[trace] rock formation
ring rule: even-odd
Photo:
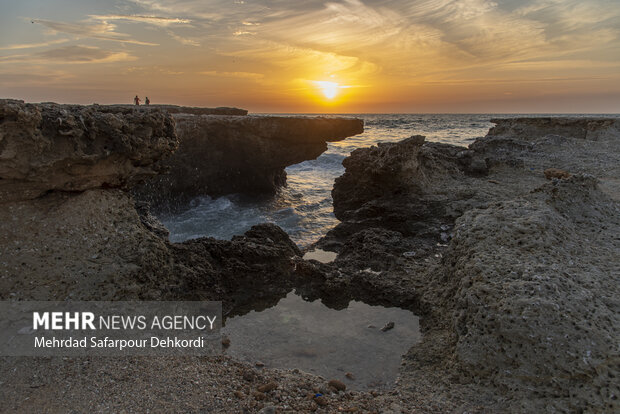
[[[490,120],[497,125],[489,130],[488,136],[497,136],[518,137],[530,139],[540,138],[549,135],[557,135],[569,138],[575,138],[595,141],[599,140],[612,139],[620,134],[620,120],[611,118],[594,118],[590,117],[576,118],[546,117],[537,117],[535,118],[522,118],[494,119]]]
[[[237,192],[246,193],[272,193],[286,182],[285,167],[317,157],[327,149],[326,142],[339,140],[363,132],[363,122],[358,119],[259,116],[196,116],[179,114],[175,116],[180,144],[179,151],[162,163],[168,172],[152,179],[135,190],[137,197],[159,206],[175,200],[181,201],[200,195],[220,195]]]
[[[457,220],[454,237],[445,255],[446,287],[454,292],[451,318],[456,336],[454,356],[465,378],[484,378],[498,389],[512,390],[524,400],[515,401],[513,408],[522,411],[540,411],[551,406],[563,411],[590,409],[594,411],[613,411],[614,398],[620,387],[612,378],[618,375],[616,339],[620,331],[618,288],[620,264],[617,253],[620,248],[616,235],[620,229],[620,211],[617,204],[597,188],[597,180],[590,176],[575,176],[568,179],[548,183],[523,196],[495,203],[486,209],[471,210]]]
[[[243,286],[254,286],[252,299],[260,298],[263,290],[267,296],[286,294],[292,285],[284,283],[271,290],[269,281],[284,279],[292,272],[290,258],[301,253],[281,229],[269,224],[255,226],[243,236],[227,241],[206,238],[181,244],[168,243],[166,230],[150,213],[146,204],[135,202],[128,191],[135,182],[157,173],[162,166],[157,162],[171,154],[178,146],[174,119],[166,111],[122,106],[86,106],[47,104],[26,104],[20,101],[4,100],[0,102],[0,282],[0,298],[49,300],[193,299],[221,299],[226,296],[225,310],[243,306],[244,295],[235,296]]]
[[[247,115],[248,111],[244,109],[225,107],[207,108],[209,107],[190,107],[173,105],[159,104],[142,105],[138,106],[134,105],[95,105],[98,110],[104,112],[112,111],[113,112],[125,111],[132,112],[141,111],[162,110],[170,114],[180,114],[178,113],[197,115],[227,115],[240,116]]]
[[[156,161],[172,153],[178,145],[174,129],[174,123],[170,116],[158,111],[118,113],[118,111],[100,112],[97,105],[88,107],[50,104],[34,105],[12,100],[1,100],[0,108],[0,201],[35,198],[48,191],[81,191],[94,188],[128,188],[138,181],[157,173]]]
[[[247,115],[248,111],[243,109],[227,107],[206,108],[204,107],[190,107],[171,105],[162,105],[156,104],[154,105],[149,105],[149,108],[153,108],[162,109],[169,113],[174,114],[182,113],[182,114],[205,115],[232,115],[236,116]]]
[[[1,101],[0,109],[0,300],[222,300],[225,314],[232,315],[273,305],[294,287],[294,260],[301,252],[281,229],[271,224],[259,225],[229,241],[204,238],[173,245],[167,239],[167,232],[150,214],[145,203],[136,203],[127,190],[135,181],[158,170],[154,163],[172,152],[177,144],[173,117],[160,109],[97,106],[85,107],[48,104],[32,105],[17,101]],[[0,373],[10,384],[0,390],[3,408],[17,412],[58,411],[121,411],[133,403],[137,411],[193,411],[197,406],[205,407],[205,396],[200,396],[198,405],[184,397],[176,403],[162,403],[161,396],[191,377],[216,391],[207,397],[208,411],[238,412],[257,406],[257,401],[231,400],[232,388],[249,380],[277,379],[281,394],[287,396],[290,406],[301,412],[313,402],[302,399],[297,390],[321,379],[309,374],[264,370],[256,373],[252,367],[224,356],[206,359],[132,358],[75,358],[70,361],[51,358],[1,358]],[[148,378],[150,387],[141,391],[133,384],[124,383],[121,389],[107,389],[109,374],[124,373],[123,367],[138,367],[134,378]],[[376,410],[379,405],[369,393],[350,398],[343,395],[330,400],[332,404],[351,404],[366,410]],[[45,384],[32,384],[32,378],[62,378]],[[202,367],[198,375],[189,375],[182,367]],[[125,396],[140,394],[153,402],[148,404]],[[99,402],[88,390],[102,390]]]
[[[484,158],[474,152],[461,147],[435,143],[424,144],[424,136],[414,136],[399,143],[388,143],[380,144],[376,147],[358,149],[342,162],[346,169],[345,174],[337,179],[332,193],[335,216],[343,222],[333,233],[350,233],[364,228],[380,226],[390,230],[397,230],[406,235],[438,234],[441,227],[449,224],[464,210],[458,203],[465,203],[471,195],[450,193],[449,189],[458,181],[470,176],[484,175],[488,171]]]
[[[332,307],[343,308],[352,298],[374,304],[403,307],[420,314],[423,339],[404,356],[397,387],[392,392],[344,394],[324,397],[329,409],[346,405],[364,413],[381,409],[412,412],[618,412],[620,316],[620,240],[620,140],[615,120],[499,120],[496,128],[467,148],[425,142],[423,137],[357,150],[345,161],[346,173],[336,181],[333,192],[335,213],[342,222],[318,244],[339,254],[331,264],[302,260],[300,251],[280,228],[266,223],[228,241],[202,238],[177,244],[168,242],[166,230],[126,190],[138,180],[156,173],[177,145],[177,132],[201,148],[192,165],[218,174],[216,162],[231,162],[217,180],[229,180],[234,188],[244,188],[232,173],[256,171],[242,163],[256,160],[263,174],[257,180],[270,190],[284,166],[321,153],[327,139],[337,139],[360,129],[356,121],[286,120],[272,118],[171,115],[156,108],[32,105],[17,101],[0,101],[0,299],[15,300],[221,299],[229,316],[268,306],[294,288],[306,298],[319,298]],[[169,409],[204,407],[203,390],[209,387],[212,412],[258,410],[256,400],[239,391],[239,384],[251,383],[252,390],[277,378],[278,391],[299,412],[318,409],[298,391],[310,392],[322,380],[305,373],[254,369],[228,357],[207,359],[129,358],[123,360],[80,358],[56,362],[52,359],[3,358],[0,375],[7,380],[0,391],[0,397],[12,411],[89,411]],[[137,409],[125,396],[132,392],[148,395]],[[561,169],[571,176],[545,178],[544,170]],[[192,179],[195,170],[184,170],[172,163],[167,166]],[[260,393],[266,403],[281,404],[274,394]],[[185,396],[199,378],[198,399]],[[179,401],[169,402],[169,389],[178,389]],[[126,371],[150,381],[127,381]],[[214,191],[206,177],[203,188]],[[316,141],[307,131],[318,132]],[[278,158],[269,163],[267,153]]]
[[[501,120],[488,136],[477,140],[468,149],[424,143],[422,137],[355,151],[344,163],[347,172],[335,182],[333,193],[335,212],[342,222],[317,244],[340,253],[333,264],[303,263],[297,271],[314,284],[306,293],[341,308],[351,299],[407,308],[422,316],[423,341],[406,355],[398,389],[413,400],[419,395],[429,395],[444,411],[483,408],[485,412],[612,412],[618,409],[618,358],[620,274],[619,244],[620,218],[618,179],[620,172],[620,133],[615,132],[616,120],[585,119]],[[571,173],[547,182],[544,171],[553,167]]]

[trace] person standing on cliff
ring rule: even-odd
[[[136,106],[140,105],[140,100],[137,94],[134,98],[134,101],[135,105],[138,105]]]
[[[145,97],[145,105],[150,105],[150,101],[148,97]]]

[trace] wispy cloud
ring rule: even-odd
[[[189,37],[182,36],[167,27],[174,26],[185,26],[190,25],[192,21],[189,19],[174,17],[169,17],[149,15],[129,15],[111,14],[109,15],[90,15],[89,20],[102,22],[106,24],[110,21],[127,21],[133,23],[139,23],[153,25],[157,27],[166,28],[166,34],[176,41],[184,45],[196,46],[200,46],[200,42]]]
[[[45,47],[64,43],[68,41],[68,39],[56,39],[58,40],[53,40],[45,42],[34,43],[16,44],[0,47],[0,50],[12,50],[31,49]]]
[[[372,62],[366,61],[355,56],[349,56],[337,53],[324,51],[309,47],[299,47],[284,43],[268,40],[255,40],[250,38],[238,45],[236,49],[227,52],[221,51],[220,54],[225,56],[247,58],[253,60],[265,62],[269,65],[287,73],[290,72],[298,77],[303,77],[308,79],[345,73],[348,79],[354,81],[380,71],[380,67]]]
[[[93,20],[105,21],[109,21],[122,20],[139,23],[145,23],[160,26],[166,27],[172,25],[182,25],[191,23],[191,20],[171,17],[150,16],[134,15],[90,15],[89,18]]]
[[[178,42],[184,45],[195,46],[197,47],[200,46],[200,42],[196,40],[178,35],[171,30],[167,30],[166,33],[172,38]]]
[[[130,55],[126,52],[119,52],[101,49],[97,47],[78,45],[74,46],[68,46],[50,50],[36,54],[35,56],[61,62],[74,63],[105,63],[121,61],[135,60],[136,58]]]
[[[185,73],[184,71],[176,70],[166,67],[157,65],[153,66],[132,66],[125,69],[123,73],[130,74],[136,73],[139,74],[147,74],[154,75],[152,74],[169,75],[181,75]]]
[[[268,97],[286,93],[290,103],[301,88],[316,87],[310,80],[348,85],[365,85],[341,91],[355,97],[365,95],[368,101],[390,94],[404,101],[426,87],[427,97],[433,97],[432,88],[449,93],[471,94],[472,85],[501,85],[500,95],[507,90],[516,91],[519,86],[510,82],[548,84],[557,89],[562,79],[592,79],[592,86],[608,89],[620,75],[613,75],[620,63],[620,11],[615,0],[310,0],[302,2],[291,0],[118,0],[111,6],[103,3],[95,12],[90,5],[73,0],[84,17],[57,21],[43,17],[32,21],[46,29],[39,40],[14,38],[0,47],[3,63],[36,60],[57,63],[79,63],[81,55],[85,62],[123,61],[139,57],[141,66],[153,68],[164,63],[169,73],[184,73],[183,80],[194,88],[197,81],[215,95],[217,88],[233,93],[226,84],[235,85],[234,78],[254,80],[255,89],[239,90],[239,96],[246,92]],[[68,49],[58,48],[56,43],[79,43],[79,48],[101,46],[100,40],[116,42],[119,50]],[[175,77],[168,87],[181,94],[184,83]],[[139,74],[122,67],[119,73],[135,77]],[[133,46],[148,45],[151,49]]]
[[[29,55],[24,54],[16,55],[12,55],[0,57],[0,62],[24,62],[47,63],[74,64],[99,63],[106,63],[135,60],[136,58],[123,51],[111,51],[92,46],[76,45],[57,48]]]
[[[44,87],[59,83],[67,82],[71,81],[74,77],[71,73],[65,70],[60,70],[42,66],[26,64],[21,71],[11,70],[0,71],[0,85],[9,86],[13,85],[26,84],[30,86],[39,86]]]
[[[218,77],[232,78],[253,79],[260,79],[264,78],[264,75],[259,73],[245,72],[233,72],[211,71],[203,71],[198,74],[209,76]]]
[[[94,23],[91,21],[86,21],[75,23],[60,22],[41,19],[33,19],[32,23],[40,24],[55,32],[65,33],[81,37],[112,41],[123,43],[150,46],[157,46],[157,43],[146,42],[133,39],[127,34],[115,32],[116,25],[105,22]]]

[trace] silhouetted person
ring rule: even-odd
[[[135,105],[140,105],[140,100],[138,96],[137,95],[134,97],[134,101]]]
[[[145,97],[145,105],[149,105],[150,103],[150,101],[148,97]]]

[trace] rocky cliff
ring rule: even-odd
[[[137,182],[158,173],[162,167],[161,162],[179,147],[174,117],[162,109],[125,106],[85,106],[49,104],[27,104],[21,101],[1,100],[0,105],[0,264],[0,298],[52,300],[81,299],[204,299],[229,297],[224,307],[228,310],[247,299],[224,293],[239,291],[241,285],[257,285],[254,294],[269,290],[268,278],[282,278],[290,272],[290,258],[300,252],[282,230],[272,225],[257,226],[244,235],[227,242],[208,238],[181,244],[168,243],[166,229],[151,216],[147,206],[135,202],[128,190]],[[280,286],[278,292],[291,288]]]
[[[104,112],[97,106],[79,106],[48,104],[35,105],[13,100],[0,100],[0,202],[38,197],[48,191],[82,191],[95,188],[129,188],[137,182],[158,173],[159,165],[155,162],[175,152],[178,144],[174,129],[174,122],[170,116],[160,111],[127,111],[121,108]]]
[[[165,204],[171,200],[183,200],[200,195],[219,195],[238,192],[245,193],[273,193],[286,182],[285,167],[317,157],[326,150],[328,141],[336,141],[363,132],[363,122],[357,119],[259,116],[196,116],[179,114],[174,116],[180,143],[178,151],[162,163],[167,172],[150,180],[135,190],[138,197],[158,205]]]
[[[300,251],[284,232],[275,225],[262,224],[231,240],[199,239],[179,244],[169,243],[166,229],[151,216],[146,204],[135,202],[127,190],[138,180],[158,172],[158,162],[174,151],[178,142],[173,118],[168,112],[155,108],[80,106],[45,104],[30,105],[19,101],[2,100],[0,106],[0,300],[221,300],[227,316],[274,304],[294,287],[294,258],[300,256]],[[128,403],[138,411],[194,412],[199,407],[222,413],[260,410],[263,404],[252,396],[229,398],[242,383],[254,389],[262,384],[277,381],[281,394],[298,413],[311,405],[297,390],[325,381],[309,374],[257,369],[224,356],[209,358],[120,358],[77,358],[73,359],[0,357],[0,375],[12,384],[0,389],[4,409],[16,412],[65,411],[132,411]],[[108,389],[106,375],[125,372],[123,367],[138,367],[131,384],[124,382],[120,389]],[[367,410],[376,410],[377,406],[369,393],[351,399],[343,394],[332,398],[333,403],[353,404]],[[182,383],[190,378],[201,387],[196,399],[187,397],[188,388]],[[282,121],[270,125],[285,125],[286,136],[294,137],[295,122]],[[161,397],[177,387],[179,398],[165,402]],[[338,127],[318,127],[333,137],[339,137]],[[150,385],[143,390],[138,383],[147,378]],[[186,367],[198,367],[199,372],[188,374]],[[32,378],[45,378],[44,383],[32,384]],[[126,395],[143,395],[138,401]],[[211,390],[206,398],[203,386]],[[79,391],[67,392],[66,387]]]
[[[134,105],[118,105],[97,105],[98,109],[103,112],[117,112],[122,110],[131,112],[142,111],[161,110],[171,114],[180,114],[178,113],[197,115],[227,115],[240,116],[247,115],[248,110],[230,107],[217,107],[213,108],[205,107],[192,107],[172,105],[162,104],[158,104],[142,105],[138,106]]]

